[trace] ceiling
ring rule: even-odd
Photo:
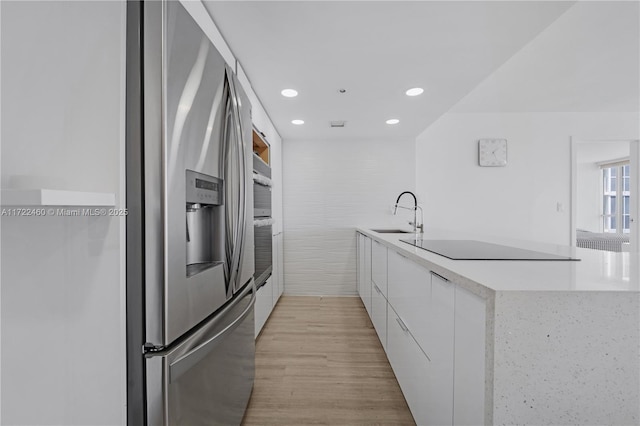
[[[466,1],[202,1],[241,65],[278,131],[284,139],[326,140],[331,139],[376,139],[381,140],[414,138],[444,113],[448,111],[496,70],[573,6],[575,2]],[[423,87],[426,91],[418,97],[408,97],[404,93],[409,87]],[[286,88],[295,88],[300,94],[295,98],[284,98],[279,92]],[[329,122],[346,120],[345,128],[331,128]],[[384,124],[390,118],[400,119],[397,125]],[[298,127],[290,122],[301,118],[306,123]],[[468,110],[478,109],[478,105],[471,105]]]
[[[640,2],[598,2],[590,1],[577,3],[531,43],[525,46],[494,73],[479,85],[453,108],[453,112],[640,112]]]

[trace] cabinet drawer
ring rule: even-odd
[[[389,305],[388,309],[387,338],[387,355],[417,425],[453,425],[453,370],[443,370],[441,361],[435,362],[424,353],[397,313]]]
[[[371,264],[372,281],[375,283],[382,292],[384,297],[387,298],[387,248],[377,241],[373,241],[372,245]]]
[[[378,336],[383,347],[386,352],[387,344],[387,301],[382,292],[376,284],[377,283],[372,282],[372,308],[371,319]]]
[[[429,336],[429,310],[432,302],[431,283],[431,275],[429,271],[393,251],[388,252],[388,302],[402,319],[426,354],[430,357]]]
[[[389,306],[388,313],[387,356],[415,421],[419,425],[430,425],[429,410],[426,404],[427,385],[429,380],[430,361],[417,344],[411,335],[401,323],[396,313]]]

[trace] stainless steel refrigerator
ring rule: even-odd
[[[234,73],[195,21],[178,1],[129,2],[127,14],[127,159],[127,347],[128,369],[128,423],[132,425],[233,425],[241,422],[252,389],[254,376],[254,275],[251,119],[250,104]]]

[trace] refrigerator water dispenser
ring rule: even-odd
[[[211,268],[224,263],[224,234],[223,187],[221,179],[186,169],[186,276],[190,277]]]

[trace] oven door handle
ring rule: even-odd
[[[259,174],[254,171],[253,174],[253,178],[254,184],[257,184],[264,187],[268,187],[271,188],[272,186],[272,180],[268,178],[265,176]]]
[[[275,220],[271,218],[268,218],[264,219],[254,219],[254,220],[253,224],[254,228],[262,227],[271,226],[275,223]]]

